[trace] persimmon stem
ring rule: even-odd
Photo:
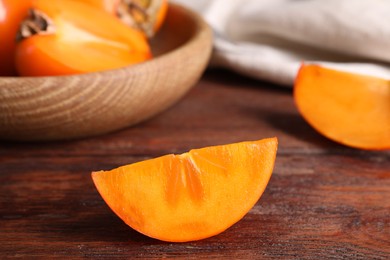
[[[55,27],[52,21],[47,15],[40,11],[35,9],[30,9],[28,13],[28,15],[22,22],[19,29],[16,37],[16,41],[18,42],[37,34],[53,34],[55,31]]]

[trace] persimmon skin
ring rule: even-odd
[[[16,47],[16,37],[20,22],[21,22],[26,15],[29,8],[32,0],[0,0],[0,37],[1,41],[0,46],[0,76],[16,76],[17,74],[15,65],[14,58]]]
[[[128,225],[139,232],[150,237],[164,241],[173,242],[185,242],[203,239],[220,234],[244,217],[257,202],[266,188],[274,167],[278,142],[276,138],[268,138],[262,140],[195,149],[180,155],[168,155],[124,166],[108,171],[92,172],[92,179],[101,196],[112,210]]]
[[[119,21],[105,12],[74,0],[55,0],[51,1],[37,0],[32,3],[32,9],[37,10],[47,15],[54,25],[55,31],[47,34],[35,34],[20,41],[17,46],[15,59],[18,72],[22,76],[51,76],[79,74],[121,68],[148,60],[152,57],[150,48],[146,39],[141,33],[124,25]]]
[[[338,143],[354,148],[366,150],[385,150],[390,149],[390,81],[383,79],[340,71],[315,65],[309,65],[303,64],[300,69],[296,78],[294,86],[294,99],[299,111],[305,120],[317,131],[324,136]]]

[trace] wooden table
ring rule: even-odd
[[[235,75],[230,72],[217,70],[207,72],[196,86],[178,103],[165,112],[142,124],[107,135],[76,141],[41,143],[22,143],[0,142],[0,258],[17,256],[28,258],[64,257],[78,258],[82,257],[165,258],[179,257],[185,259],[213,258],[256,259],[270,258],[281,259],[313,259],[336,258],[361,259],[390,259],[390,151],[374,152],[356,150],[341,146],[326,139],[313,130],[299,115],[293,102],[291,90]],[[264,138],[274,136],[279,137],[279,146],[275,169],[269,185],[259,202],[242,220],[220,235],[197,242],[185,243],[168,243],[148,238],[132,230],[111,212],[95,189],[90,176],[92,170],[109,169],[122,165],[170,153],[179,153],[198,147]]]

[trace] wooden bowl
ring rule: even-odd
[[[212,33],[207,24],[196,14],[178,5],[170,4],[166,20],[163,27],[151,43],[154,56],[152,60],[139,64],[115,70],[69,76],[47,77],[0,77],[0,138],[10,140],[54,140],[78,138],[99,135],[130,126],[147,119],[171,106],[176,102],[197,82],[207,65],[212,47]]]

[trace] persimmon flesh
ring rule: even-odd
[[[134,229],[150,237],[165,241],[180,242],[199,240],[219,234],[241,219],[256,204],[266,187],[273,171],[277,148],[277,138],[269,138],[257,141],[246,142],[195,149],[180,155],[168,155],[120,167],[114,170],[93,172],[92,177],[97,189],[110,208],[126,223]]]
[[[16,66],[21,76],[42,76],[75,74],[119,68],[145,61],[151,58],[151,50],[145,37],[138,31],[126,26],[115,18],[103,11],[96,8],[92,8],[87,4],[72,0],[55,0],[51,1],[37,0],[33,2],[29,18],[25,20],[20,31],[20,41],[17,46],[16,55]]]
[[[80,0],[80,2],[83,2],[91,5],[107,12],[113,15],[115,15],[117,11],[116,12],[119,2],[122,0]]]
[[[131,27],[141,31],[149,38],[153,37],[162,25],[165,19],[168,7],[168,0],[82,0],[83,2],[88,3],[94,6],[104,10],[113,15],[119,18],[122,22]]]
[[[377,150],[390,149],[390,81],[374,77],[340,71],[327,68],[316,65],[307,65],[303,64],[300,69],[295,82],[294,91],[294,98],[299,111],[309,124],[313,126],[320,133],[332,140],[351,147],[370,150]]]

